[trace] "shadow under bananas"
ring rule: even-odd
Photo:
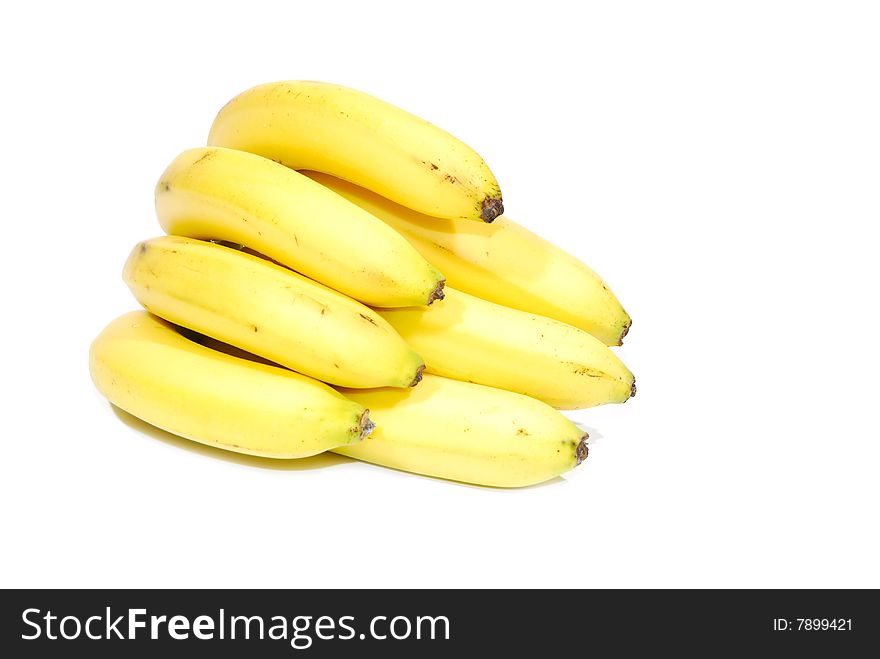
[[[453,486],[485,492],[504,493],[503,496],[509,496],[508,493],[523,492],[545,487],[554,487],[567,484],[567,480],[562,476],[556,476],[548,480],[530,485],[514,487],[501,487],[471,483],[441,477],[415,473],[392,467],[377,465],[370,465],[374,467],[390,471],[403,478],[427,479],[431,481]]]
[[[326,452],[311,457],[292,459],[282,459],[262,457],[239,453],[207,445],[180,437],[146,422],[134,416],[117,406],[110,404],[112,411],[126,425],[152,438],[178,448],[209,457],[253,468],[292,471],[319,469],[355,462],[354,460],[337,454]]]

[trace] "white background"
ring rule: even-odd
[[[880,25],[875,3],[864,2],[390,3],[265,3],[62,4],[22,3],[6,9],[0,30],[2,153],[3,452],[0,456],[0,586],[419,587],[880,587],[878,528],[878,243],[880,152]],[[640,395],[630,403],[575,414],[601,434],[586,464],[554,483],[518,491],[482,489],[408,475],[331,456],[287,464],[222,454],[119,417],[93,388],[87,370],[87,345],[107,321],[136,306],[119,275],[134,242],[161,233],[152,211],[153,182],[179,150],[203,144],[215,112],[233,95],[259,82],[298,78],[327,80],[363,89],[435,122],[479,150],[502,183],[508,215],[571,250],[605,276],[635,320],[620,354],[638,377]]]

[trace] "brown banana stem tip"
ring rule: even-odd
[[[480,217],[485,223],[491,223],[504,212],[503,204],[501,198],[487,198],[482,201]]]
[[[587,440],[589,439],[589,435],[586,432],[581,438],[575,449],[576,461],[576,465],[580,465],[588,457],[589,451],[587,444]]]
[[[443,300],[445,296],[444,290],[445,282],[445,278],[438,281],[436,286],[430,294],[427,301],[427,305],[429,306],[436,300]]]
[[[412,387],[416,386],[423,378],[423,373],[425,369],[425,364],[419,366],[416,372],[415,376],[413,380],[409,386]]]
[[[369,419],[369,410],[366,408],[359,418],[358,425],[360,429],[359,440],[365,439],[375,428],[375,423]]]
[[[634,378],[631,385],[630,398],[635,397],[635,396],[637,392],[636,382],[635,378]]]
[[[618,345],[622,345],[622,342],[629,332],[632,325],[632,321],[633,320],[629,319],[622,329],[621,333],[619,337]]]

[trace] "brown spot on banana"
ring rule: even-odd
[[[213,151],[206,151],[202,156],[195,161],[194,160],[193,165],[195,165],[213,156],[215,152]]]
[[[600,378],[607,377],[606,373],[600,370],[581,364],[574,362],[564,362],[572,368],[572,372],[577,375],[583,375],[594,378]]]

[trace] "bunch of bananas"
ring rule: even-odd
[[[156,212],[166,235],[137,243],[125,264],[123,278],[144,310],[122,315],[103,330],[90,347],[90,372],[97,387],[113,404],[158,427],[196,441],[234,451],[277,458],[299,458],[329,450],[369,462],[436,477],[498,487],[525,486],[552,478],[581,463],[588,453],[584,433],[557,410],[624,402],[636,392],[633,375],[611,350],[629,330],[630,319],[607,286],[588,266],[503,216],[501,189],[479,154],[436,126],[364,93],[332,84],[296,81],[260,85],[233,98],[215,117],[206,147],[185,150],[163,171],[155,190]]]

